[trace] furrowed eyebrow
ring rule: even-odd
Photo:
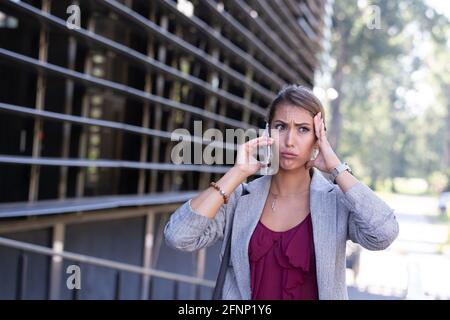
[[[308,123],[302,122],[304,123],[294,123],[295,126],[310,126],[310,124]],[[282,124],[286,124],[288,123],[281,121],[283,120],[275,120],[275,122],[281,122]]]

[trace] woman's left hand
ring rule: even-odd
[[[335,167],[341,163],[336,154],[333,150],[326,136],[325,126],[320,112],[313,118],[314,124],[314,130],[316,135],[318,139],[317,143],[319,148],[319,152],[316,158],[307,162],[306,167],[308,168],[315,167],[320,170],[324,172],[330,173]]]

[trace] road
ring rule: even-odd
[[[399,237],[387,250],[374,252],[363,249],[361,253],[360,268],[358,276],[354,280],[352,271],[348,270],[347,278],[350,299],[450,299],[450,254],[442,251],[443,245],[447,242],[449,234],[449,228],[447,223],[440,222],[437,216],[437,198],[400,195],[395,195],[384,199],[395,210],[400,228]]]

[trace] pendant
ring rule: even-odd
[[[271,210],[274,211],[274,209],[277,197],[275,196],[274,195],[274,200],[272,201]]]

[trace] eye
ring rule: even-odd
[[[310,128],[304,127],[300,127],[299,130],[301,133],[305,133],[311,130],[308,129]]]
[[[275,124],[274,128],[275,126],[275,129],[279,130],[285,127],[284,126],[284,125],[279,123],[277,124]]]

